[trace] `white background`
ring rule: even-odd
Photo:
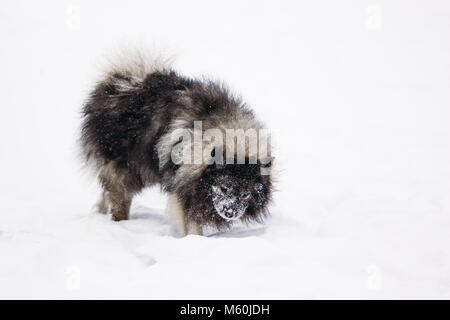
[[[444,1],[100,1],[3,1],[0,10],[0,81],[1,95],[0,140],[0,298],[434,298],[450,298],[450,2]],[[100,189],[82,170],[75,147],[81,106],[96,73],[95,65],[105,53],[132,40],[166,50],[176,57],[175,68],[190,77],[205,75],[226,81],[233,90],[241,93],[273,131],[277,148],[277,189],[271,217],[264,226],[242,226],[230,232],[177,239],[170,237],[164,212],[165,198],[155,187],[134,200],[131,220],[114,224],[109,217],[91,213]]]

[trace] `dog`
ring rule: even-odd
[[[272,170],[274,159],[271,154],[270,138],[263,148],[252,148],[250,140],[260,133],[268,131],[241,98],[231,93],[223,83],[211,80],[190,78],[179,74],[168,64],[163,64],[141,52],[122,56],[111,64],[101,76],[83,105],[80,144],[84,161],[94,169],[104,192],[96,207],[100,213],[111,213],[114,221],[128,220],[132,198],[144,188],[157,184],[168,194],[168,207],[173,234],[179,236],[190,234],[202,235],[203,226],[212,226],[219,229],[229,228],[236,220],[262,222],[267,215],[273,192]]]

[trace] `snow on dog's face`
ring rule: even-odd
[[[245,186],[246,181],[243,179],[231,179],[227,176],[219,176],[215,184],[211,186],[211,195],[213,204],[216,211],[221,217],[227,220],[238,220],[244,213],[248,206],[248,201],[250,197],[250,193]]]
[[[247,219],[257,219],[262,210],[264,210],[270,197],[271,183],[270,176],[265,175],[261,175],[261,166],[258,164],[247,164],[240,164],[212,165],[206,170],[202,179],[204,183],[204,187],[208,192],[208,199],[214,208],[215,214],[229,222],[240,218]]]
[[[188,218],[200,224],[214,226],[219,229],[230,226],[235,220],[262,222],[264,216],[268,214],[268,205],[271,199],[272,187],[272,175],[267,173],[271,170],[272,161],[259,161],[255,164],[250,164],[247,158],[244,164],[233,163],[219,164],[214,163],[207,166],[204,170],[201,175],[187,183],[179,191],[179,196]]]

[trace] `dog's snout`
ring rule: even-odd
[[[233,211],[225,211],[225,216],[228,218],[232,218],[234,216],[232,212]]]
[[[220,216],[228,221],[235,220],[239,219],[244,213],[247,206],[241,202],[236,196],[229,196],[227,197],[217,197],[213,199],[214,206],[217,212]]]
[[[234,216],[234,211],[233,209],[229,207],[225,207],[224,210],[225,208],[224,213],[226,218],[233,218]]]

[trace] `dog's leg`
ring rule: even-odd
[[[126,181],[127,173],[122,171],[122,172],[117,171],[113,163],[109,163],[101,168],[99,174],[99,180],[104,190],[103,199],[106,203],[112,215],[112,219],[115,221],[127,220],[129,218],[129,214],[133,192],[132,194],[124,181]],[[99,210],[102,204],[100,203]]]
[[[128,220],[132,197],[125,192],[121,192],[117,190],[108,192],[108,197],[113,220],[115,221]]]
[[[109,205],[107,197],[107,192],[105,191],[103,191],[101,196],[97,204],[96,203],[97,212],[104,214],[107,214],[109,209]]]
[[[186,224],[186,228],[187,234],[196,235],[203,235],[203,233],[202,226],[196,222],[189,219],[187,219]]]
[[[202,235],[202,227],[197,223],[187,218],[182,206],[180,202],[175,194],[169,194],[167,208],[167,213],[169,217],[171,228],[171,234],[176,237],[182,237],[188,234]]]
[[[185,214],[181,204],[175,194],[169,194],[168,198],[167,207],[166,211],[169,218],[170,227],[170,231],[173,236],[178,237],[182,237],[186,235],[186,225]]]

